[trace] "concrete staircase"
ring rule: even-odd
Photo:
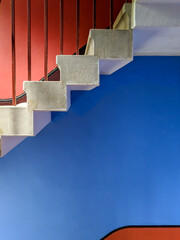
[[[131,3],[124,4],[113,26],[113,30],[100,30],[91,29],[89,35],[85,55],[81,56],[57,56],[56,62],[60,70],[60,77],[61,81],[41,82],[34,82],[24,81],[24,90],[27,95],[27,103],[20,104],[16,106],[0,106],[0,156],[4,156],[7,153],[28,136],[34,136],[40,132],[51,120],[51,111],[68,111],[71,103],[71,90],[91,90],[99,85],[99,74],[111,74],[124,66],[133,60],[133,55],[138,56],[154,55],[171,56],[175,55],[180,57],[180,0],[138,0]]]

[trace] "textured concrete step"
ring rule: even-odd
[[[68,92],[66,84],[61,82],[55,81],[54,83],[53,81],[49,82],[48,81],[42,82],[29,81],[25,81],[24,84],[24,90],[27,94],[27,98],[28,108],[32,110],[45,111],[67,111],[69,106],[68,106],[67,102],[68,96]]]
[[[1,134],[0,141],[0,157],[4,156],[6,154],[12,149],[26,138],[26,136],[34,136],[40,132],[51,120],[51,113],[49,112],[41,112],[33,111],[24,106],[18,106],[14,107],[12,106],[0,107],[0,136]]]
[[[0,109],[0,135],[3,136],[33,136],[37,134],[46,124],[50,119],[50,113],[46,112],[41,112],[33,111],[27,107],[21,107],[17,106],[1,106]]]
[[[59,55],[56,59],[56,62],[60,70],[60,80],[68,86],[68,89],[73,90],[90,90],[98,86],[99,86],[99,60],[97,56],[90,56],[62,55],[64,56]]]
[[[100,70],[100,74],[111,74],[117,70],[121,68],[133,60],[133,56],[132,35],[132,31],[130,30],[113,30],[91,29],[89,35],[85,53],[87,55],[93,55],[99,58],[100,63],[99,64]]]
[[[114,24],[113,29],[133,29],[133,41],[134,55],[146,56],[147,55],[157,55],[180,56],[180,46],[179,42],[180,38],[180,5],[179,1],[167,1],[156,1],[155,5],[153,1],[147,1],[143,0],[141,1],[137,1],[130,4],[125,4],[119,14]]]

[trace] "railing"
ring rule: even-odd
[[[15,0],[10,0],[11,2],[11,33],[12,55],[12,105],[16,106],[16,98],[17,100],[16,93],[16,47],[15,36],[16,32],[15,25],[15,10],[16,12],[15,5]],[[48,82],[48,0],[44,0],[44,80]],[[27,0],[27,51],[28,77],[28,81],[31,81],[32,71],[31,63],[32,65],[31,49],[31,0]],[[60,53],[62,56],[63,52],[63,47],[64,21],[64,2],[63,0],[59,0],[60,10]],[[79,40],[80,30],[79,32],[80,26],[80,0],[75,0],[76,2],[76,55],[79,55]],[[96,18],[97,14],[96,11],[97,1],[99,0],[92,0],[92,6],[93,4],[92,13],[92,28],[96,29]],[[114,2],[113,0],[109,0],[109,7],[110,11],[109,16],[109,28],[112,29],[114,17],[113,14]],[[124,2],[122,3],[127,2],[129,1],[123,1]]]

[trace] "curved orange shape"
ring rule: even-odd
[[[180,240],[180,226],[172,226],[174,227],[169,226],[157,227],[159,226],[149,227],[145,227],[141,226],[143,227],[127,227],[121,228],[109,234],[101,240]]]

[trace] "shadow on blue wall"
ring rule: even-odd
[[[57,240],[61,239],[66,240],[74,239],[81,240],[98,240],[109,232],[124,225],[153,224],[179,224],[180,206],[180,57],[136,57],[132,63],[110,76],[101,76],[101,86],[89,92],[72,92],[72,105],[68,113],[52,113],[52,121],[36,138],[29,138],[3,158],[0,162],[0,239],[7,240]]]

